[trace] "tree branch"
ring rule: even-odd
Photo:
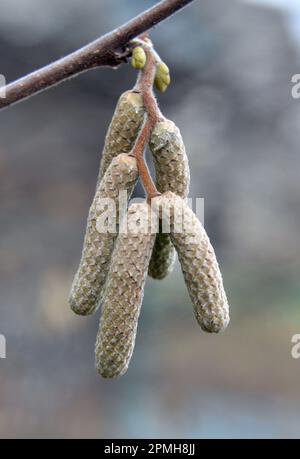
[[[153,7],[131,20],[127,23],[67,56],[60,59],[6,86],[4,89],[6,96],[4,99],[0,98],[0,110],[49,88],[72,77],[90,69],[102,66],[107,66],[116,67],[127,60],[130,50],[126,49],[130,41],[153,27],[167,18],[190,3],[195,0],[163,0]]]

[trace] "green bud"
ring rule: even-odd
[[[171,81],[170,72],[168,67],[165,63],[161,62],[157,67],[154,83],[157,90],[161,92],[165,92],[169,85]]]
[[[133,50],[132,54],[132,58],[131,63],[134,69],[142,69],[145,67],[146,61],[146,54],[143,48],[141,47],[135,47]]]

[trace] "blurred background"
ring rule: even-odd
[[[80,257],[88,209],[93,196],[104,137],[119,95],[134,84],[136,73],[129,65],[116,70],[97,69],[0,113],[0,292],[0,332],[7,338],[7,360],[0,360],[0,438],[217,438],[257,438],[300,437],[300,361],[291,357],[291,336],[300,332],[300,213],[299,146],[300,102],[291,97],[291,76],[300,72],[300,4],[298,0],[243,1],[239,0],[199,0],[186,9],[155,29],[151,35],[158,51],[171,68],[173,83],[167,93],[158,96],[162,112],[180,126],[190,160],[192,182],[191,197],[205,197],[205,226],[217,251],[231,308],[231,325],[221,336],[205,335],[197,326],[178,263],[174,273],[163,282],[148,280],[141,314],[135,351],[128,373],[118,381],[102,380],[94,371],[94,345],[99,313],[87,319],[73,316],[67,303],[69,288]],[[0,29],[0,72],[11,81],[73,50],[117,26],[156,2],[148,0],[52,0],[1,0]]]

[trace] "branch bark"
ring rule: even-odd
[[[131,20],[127,23],[76,51],[8,85],[4,88],[6,96],[4,99],[0,98],[0,110],[45,90],[55,85],[90,69],[105,66],[118,67],[121,63],[126,62],[130,51],[125,49],[131,40],[142,34],[169,17],[190,3],[195,0],[162,0],[158,4]]]

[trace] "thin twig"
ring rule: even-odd
[[[156,67],[159,57],[155,51],[153,47],[151,42],[149,42],[142,44],[146,54],[146,59],[147,59],[145,67],[140,74],[136,85],[136,89],[142,94],[144,103],[148,116],[153,128],[156,122],[163,117],[161,113],[155,97],[153,91],[153,82],[155,77]]]
[[[146,57],[147,59],[145,67],[140,74],[136,87],[136,89],[141,93],[147,113],[147,118],[131,153],[136,157],[140,177],[148,197],[149,200],[160,194],[157,189],[154,183],[150,173],[144,156],[146,147],[148,145],[152,131],[155,125],[162,117],[162,115],[160,111],[155,97],[153,93],[153,85],[156,69],[156,56],[150,44],[146,43],[143,46],[146,53]]]
[[[136,157],[139,174],[142,183],[146,193],[149,200],[160,194],[157,189],[152,178],[144,156],[145,149],[148,143],[151,134],[152,128],[150,121],[148,117],[143,127],[135,144],[132,154]]]
[[[150,29],[190,3],[195,0],[163,0],[153,7],[133,19],[127,23],[80,49],[67,56],[36,71],[8,85],[2,89],[6,94],[6,98],[0,98],[0,110],[49,88],[72,77],[90,69],[102,66],[106,66],[117,67],[122,63],[127,61],[130,51],[127,47],[131,40]]]

